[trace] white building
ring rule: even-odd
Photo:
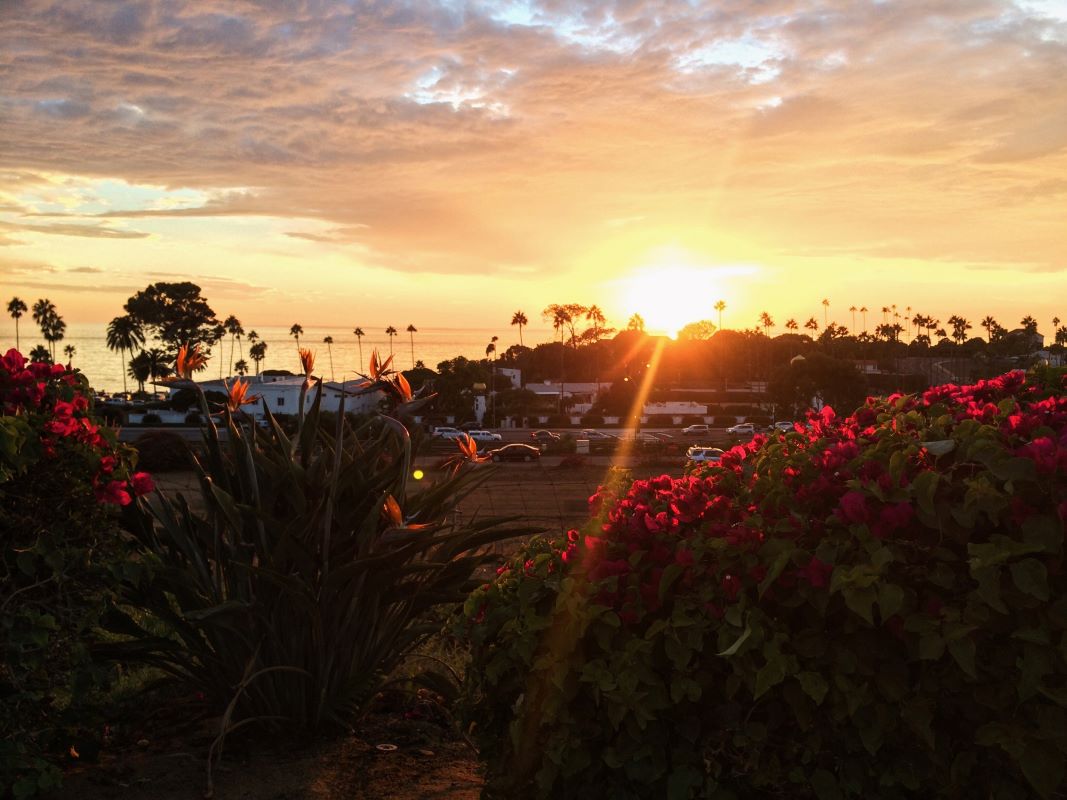
[[[298,413],[301,389],[306,378],[298,375],[261,375],[244,378],[249,384],[248,395],[259,398],[256,402],[243,406],[243,411],[255,419],[264,418],[264,403],[274,415],[294,415]],[[372,382],[363,378],[341,382],[323,382],[320,410],[334,412],[340,409],[343,395],[345,413],[364,413],[376,411],[384,395],[381,390],[366,391]],[[221,380],[215,379],[196,383],[203,392],[227,393],[229,383],[236,379]],[[164,384],[172,396],[183,388],[190,388],[193,383],[186,381],[172,381]],[[304,405],[305,412],[309,411],[315,400],[316,390],[313,384],[305,396]],[[130,423],[138,422],[137,415],[131,415]],[[183,417],[187,412],[169,412]]]

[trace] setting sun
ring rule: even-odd
[[[729,298],[732,293],[725,288],[722,271],[709,267],[703,268],[675,265],[642,268],[619,280],[619,305],[628,314],[640,314],[649,333],[661,333],[675,337],[681,327],[690,322],[703,319],[715,321],[714,303],[721,297]]]

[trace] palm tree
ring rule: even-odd
[[[1028,333],[1032,334],[1037,333],[1038,323],[1032,316],[1028,315],[1020,321],[1020,326]]]
[[[390,357],[394,356],[393,355],[393,340],[396,335],[398,335],[398,331],[395,327],[390,325],[387,328],[385,332],[389,337],[390,349]]]
[[[69,344],[64,347],[64,353],[67,357],[68,361],[68,369],[71,368],[73,358],[76,352],[76,348],[73,344]]]
[[[129,361],[128,370],[128,375],[138,383],[139,387],[139,393],[144,393],[144,384],[151,378],[151,365],[150,358],[147,352],[143,350]]]
[[[994,317],[987,315],[982,320],[979,325],[987,330],[987,341],[992,343],[994,328],[998,326],[998,324]]]
[[[162,349],[158,348],[152,348],[147,350],[143,350],[141,354],[145,357],[149,372],[149,377],[153,380],[164,378],[172,373],[172,356]]]
[[[523,311],[519,310],[513,314],[510,325],[518,326],[520,341],[520,346],[523,346],[522,327],[528,324],[528,319]]]
[[[268,344],[264,341],[257,341],[250,346],[249,356],[256,363],[256,374],[258,375],[260,371],[260,364],[264,359]]]
[[[232,373],[233,369],[234,353],[236,341],[239,336],[243,335],[244,331],[239,320],[235,316],[231,315],[224,320],[223,325],[227,333],[231,334],[231,353],[229,363],[229,372]]]
[[[334,381],[334,370],[332,358],[332,345],[334,341],[332,335],[328,335],[323,338],[323,343],[327,344],[330,364],[330,369],[331,381]]]
[[[299,338],[304,332],[302,326],[298,323],[294,323],[291,327],[289,332],[291,336],[293,336],[296,341],[296,346],[299,351]]]
[[[765,334],[774,326],[774,322],[767,311],[763,311],[760,316],[760,322],[765,330]]]
[[[48,345],[52,362],[55,360],[55,343],[63,339],[66,324],[58,314],[55,305],[45,297],[35,302],[32,311],[33,319],[39,326]]]
[[[722,331],[722,313],[726,307],[725,301],[720,299],[715,303],[714,307],[718,314],[718,329]]]
[[[30,351],[29,356],[30,362],[39,363],[52,363],[51,355],[48,348],[42,344],[38,344]]]
[[[413,370],[415,366],[414,350],[413,341],[413,334],[417,332],[417,328],[413,324],[409,324],[406,329],[409,334],[410,340],[411,352],[412,366]]]
[[[243,377],[247,374],[248,370],[248,365],[246,361],[242,358],[237,361],[234,366],[234,370],[237,375]]]
[[[365,333],[361,327],[356,327],[353,331],[353,333],[356,337],[359,350],[360,364],[360,374],[363,370],[363,362],[361,340]]]
[[[645,330],[645,322],[640,314],[635,313],[630,318],[627,324],[627,330],[642,332]]]
[[[888,317],[890,310],[889,306],[884,306],[880,309],[883,316],[883,324],[888,324]]]
[[[561,339],[560,362],[560,382],[559,413],[562,414],[564,387],[564,357],[565,349],[564,335],[567,324],[571,322],[573,318],[564,305],[552,304],[544,309],[542,313],[543,318],[551,319],[554,328],[560,332]]]
[[[856,330],[856,317],[857,307],[853,304],[849,309],[852,315],[853,323],[853,330]]]
[[[824,308],[824,327],[828,326],[828,310],[830,305],[830,301],[826,298],[821,301],[821,303]]]
[[[812,338],[814,338],[819,328],[818,324],[814,317],[810,317],[809,320],[804,323],[804,327],[812,331]]]
[[[798,324],[795,319],[791,318],[785,323],[785,329],[792,331],[796,331],[798,328]]]
[[[130,351],[139,346],[143,346],[145,339],[143,330],[139,322],[128,314],[114,318],[108,325],[106,333],[106,344],[108,349],[120,352],[121,363],[126,364],[125,352]],[[127,371],[123,369],[123,393],[127,392],[126,379]]]
[[[860,312],[863,316],[863,332],[866,333],[867,329],[867,324],[866,315],[869,309],[865,306],[860,307]]]
[[[11,299],[7,306],[7,310],[11,317],[15,320],[16,328],[16,349],[21,351],[19,333],[19,318],[29,309],[23,300],[16,296]]]

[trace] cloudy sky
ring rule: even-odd
[[[197,281],[219,314],[235,313],[247,324],[386,324],[401,317],[426,326],[485,326],[522,308],[532,320],[548,302],[599,303],[618,325],[637,310],[658,330],[716,316],[711,305],[726,300],[726,326],[750,327],[765,308],[776,318],[821,316],[824,296],[837,320],[850,326],[849,305],[911,307],[937,316],[993,314],[1007,324],[1030,312],[1043,321],[1067,310],[1067,0],[778,0],[546,2],[112,2],[108,0],[21,1],[0,7],[0,281],[7,296],[50,297],[69,321],[105,321],[118,314],[127,295],[155,280]]]

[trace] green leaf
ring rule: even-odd
[[[919,508],[928,514],[933,515],[937,513],[934,500],[941,474],[933,470],[929,470],[921,473],[913,480],[911,485]]]
[[[757,699],[767,691],[783,681],[786,676],[785,662],[781,655],[776,653],[767,662],[757,673],[754,695],[754,699]]]
[[[1015,586],[1022,592],[1043,601],[1049,599],[1049,590],[1047,580],[1047,569],[1039,560],[1032,558],[1027,558],[1010,565],[1010,572]]]
[[[847,607],[873,626],[874,621],[872,608],[877,596],[875,590],[869,587],[857,588],[847,586],[841,591]]]
[[[20,571],[28,577],[32,577],[35,575],[37,566],[37,556],[32,552],[28,551],[18,552],[16,560],[17,565]]]
[[[808,671],[797,673],[796,677],[805,693],[814,701],[816,705],[821,705],[828,691],[829,685],[820,673]]]
[[[661,578],[658,590],[658,600],[662,604],[671,587],[683,573],[683,569],[679,564],[673,563],[667,566],[664,570]]]
[[[1042,798],[1051,798],[1063,781],[1065,772],[1065,760],[1063,755],[1051,747],[1043,743],[1030,741],[1023,750],[1019,760],[1022,771],[1027,780]]]
[[[752,631],[750,627],[746,626],[744,630],[736,640],[728,648],[717,654],[719,656],[728,657],[736,654],[740,648],[751,635]]]
[[[794,551],[792,548],[778,553],[768,570],[763,580],[759,583],[758,590],[758,596],[762,598],[766,590],[776,581],[790,561]]]
[[[975,662],[976,648],[974,641],[968,637],[957,639],[950,639],[947,644],[949,652],[961,669],[971,678],[977,678]]]
[[[824,769],[817,769],[812,775],[810,782],[812,789],[819,800],[843,800],[843,796],[836,780],[830,772]]]
[[[978,582],[978,587],[975,593],[989,606],[1000,613],[1007,613],[1008,610],[1002,599],[1000,586],[1001,582],[1001,568],[992,566],[977,568],[971,567],[971,575]]]
[[[897,614],[902,608],[904,600],[904,590],[898,585],[886,583],[881,583],[878,587],[878,605],[881,619],[883,622]]]

